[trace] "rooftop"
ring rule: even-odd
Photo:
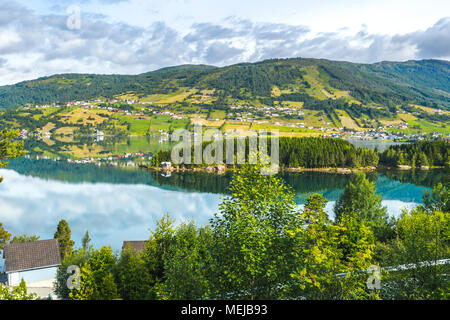
[[[5,245],[3,254],[5,259],[6,271],[8,273],[16,271],[20,271],[36,269],[60,265],[61,263],[61,259],[58,241],[57,239],[53,239],[49,240],[42,240],[33,242],[21,243],[13,243]]]

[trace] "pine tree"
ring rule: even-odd
[[[90,246],[91,239],[89,233],[89,231],[86,231],[86,232],[82,239],[82,248],[84,252],[88,252],[89,251],[91,247]]]

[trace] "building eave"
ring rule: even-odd
[[[52,265],[39,267],[28,269],[14,270],[4,272],[7,274],[21,272],[34,271],[38,270],[51,268],[60,266],[62,264],[55,264],[57,265]]]

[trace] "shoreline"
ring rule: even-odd
[[[436,169],[442,169],[445,167],[419,167],[419,168],[408,166],[392,167],[382,166],[377,167],[371,167],[349,168],[301,168],[303,167],[295,168],[280,168],[279,172],[290,172],[294,173],[309,172],[323,172],[327,173],[350,174],[357,172],[371,172],[379,170],[397,170],[401,171],[418,170],[424,171]],[[163,172],[169,174],[174,172],[178,173],[183,172],[201,172],[206,173],[217,174],[221,175],[230,172],[235,172],[238,168],[229,167],[225,167],[224,165],[217,166],[201,167],[192,168],[182,167],[174,167],[167,169],[160,167],[153,167],[143,165],[139,168],[144,169],[151,171]]]

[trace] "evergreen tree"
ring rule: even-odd
[[[82,248],[84,252],[88,252],[91,248],[90,244],[91,240],[89,233],[89,231],[86,231],[86,232],[82,239]]]
[[[74,242],[71,238],[71,231],[67,221],[63,220],[62,220],[58,223],[57,230],[54,235],[54,239],[58,239],[60,250],[61,256],[63,259],[66,255],[70,255],[72,253]]]

